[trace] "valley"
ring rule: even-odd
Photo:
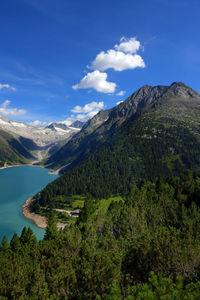
[[[154,180],[158,177],[179,176],[187,169],[200,171],[200,113],[200,95],[185,84],[178,82],[168,86],[143,86],[124,101],[114,108],[100,112],[90,120],[84,124],[83,128],[58,150],[44,162],[44,166],[60,171],[63,175],[44,189],[32,208],[34,210],[40,206],[48,208],[50,206],[60,209],[60,198],[66,199],[70,195],[84,194],[89,193],[96,199],[108,198],[114,195],[120,195],[125,196],[133,183],[139,184],[142,179]]]
[[[0,159],[2,164],[6,163],[11,164],[15,164],[19,162],[24,163],[42,164],[42,162],[55,152],[75,134],[81,129],[79,122],[77,127],[69,126],[69,127],[64,124],[60,123],[52,123],[46,127],[37,127],[24,123],[16,122],[2,116],[0,116],[0,138],[3,140],[0,147],[0,151],[3,151],[0,155]],[[10,156],[6,155],[7,152],[11,152]],[[4,142],[8,149],[4,148]]]
[[[200,75],[200,1],[196,0],[86,1],[58,0],[1,0],[0,14],[1,34],[0,59],[0,300],[200,300]]]
[[[181,82],[175,82],[168,86],[143,86],[121,103],[110,109],[100,111],[80,128],[80,124],[75,128],[53,123],[46,128],[32,128],[25,124],[16,124],[4,119],[10,125],[1,127],[0,160],[5,162],[6,148],[10,150],[10,162],[33,163],[46,168],[37,168],[47,173],[46,167],[52,170],[48,173],[60,175],[54,180],[48,178],[49,183],[33,195],[28,197],[23,207],[23,215],[40,227],[45,228],[44,238],[38,243],[31,229],[24,227],[20,236],[14,234],[10,242],[4,236],[0,250],[0,293],[9,298],[30,297],[49,299],[104,299],[162,299],[163,295],[170,299],[199,299],[200,277],[200,144],[200,94]],[[17,289],[6,282],[18,282]]]

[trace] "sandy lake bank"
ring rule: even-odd
[[[25,202],[22,207],[22,214],[23,214],[25,218],[29,219],[34,222],[36,226],[37,226],[44,229],[47,227],[47,221],[46,217],[42,216],[38,214],[32,213],[30,210],[30,204],[31,204],[33,200],[32,198],[28,198]],[[58,221],[57,226],[58,230],[63,229],[64,229],[67,224],[59,222]]]

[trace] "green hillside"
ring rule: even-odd
[[[34,159],[34,157],[24,145],[22,141],[21,141],[16,137],[2,130],[0,130],[0,165],[3,167],[4,163],[11,164],[23,163],[27,163]]]
[[[81,143],[86,143],[89,150],[83,149],[83,159],[80,152],[76,157],[67,172],[51,183],[40,193],[36,195],[31,207],[33,211],[48,216],[48,226],[43,240],[38,243],[31,230],[24,228],[20,237],[15,234],[9,244],[4,236],[0,250],[0,295],[5,299],[114,299],[199,299],[200,279],[200,150],[200,95],[183,84],[177,83],[169,87],[145,87],[137,92],[134,97],[111,112],[101,124],[86,134],[82,134]],[[79,218],[68,217],[65,211],[56,211],[55,208],[71,209],[80,208]],[[65,230],[57,231],[56,227],[57,217],[67,223]],[[101,142],[91,144],[96,140]]]
[[[0,249],[0,299],[67,299],[71,300],[100,299],[110,300],[161,299],[199,299],[200,277],[200,177],[187,171],[181,178],[176,177],[165,180],[161,178],[154,182],[144,182],[137,188],[133,186],[128,196],[120,201],[112,201],[105,210],[99,210],[98,204],[88,195],[80,216],[75,225],[66,227],[65,231],[57,231],[55,224],[56,220],[54,214],[50,215],[44,239],[38,243],[35,238],[31,229],[24,228],[20,237],[15,234],[9,243],[4,236]]]
[[[172,86],[161,96],[147,104],[118,125],[111,129],[109,137],[103,143],[97,143],[95,148],[90,156],[85,160],[77,158],[71,165],[71,169],[55,181],[49,184],[42,192],[39,200],[34,202],[42,206],[52,205],[59,208],[59,197],[74,194],[83,194],[89,192],[95,198],[105,198],[117,194],[126,195],[133,181],[137,183],[144,179],[154,180],[157,176],[162,176],[166,177],[174,175],[180,175],[186,169],[188,169],[200,171],[200,98],[198,94],[182,84],[177,84],[172,90]],[[101,125],[101,129],[106,127],[109,121]]]
[[[199,125],[200,95],[196,92],[184,84],[179,82],[175,82],[170,86],[159,86],[153,87],[145,85],[134,93],[123,102],[117,106],[109,110],[101,111],[84,125],[82,130],[77,134],[57,152],[50,157],[46,162],[46,166],[54,169],[64,167],[65,171],[73,168],[85,160],[101,146],[107,141],[109,141],[112,137],[122,125],[126,121],[139,115],[153,111],[156,112],[155,118],[167,119],[171,119],[175,121],[184,122],[183,126],[193,125],[197,130]],[[149,122],[154,122],[154,114]]]

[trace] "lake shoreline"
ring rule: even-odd
[[[37,226],[43,229],[46,229],[47,225],[47,221],[46,217],[40,215],[35,213],[31,212],[30,207],[31,203],[34,201],[32,197],[30,198],[28,198],[22,206],[22,213],[24,217],[32,221]],[[58,230],[63,229],[68,225],[65,223],[58,222],[57,225]]]
[[[1,167],[0,166],[0,170],[1,170],[14,167],[28,166],[35,167],[46,168],[42,165],[37,165],[33,163],[31,164],[20,164],[12,165],[8,165]]]
[[[46,217],[40,215],[35,213],[32,213],[30,209],[30,206],[33,201],[33,200],[32,196],[31,198],[28,198],[22,206],[22,213],[24,217],[30,220],[38,227],[44,229],[46,229],[47,225],[47,221]],[[0,167],[0,170],[16,167],[27,166],[36,167],[45,168],[45,167],[41,165],[37,165],[36,166],[35,161],[31,164],[25,164],[7,165],[7,164],[2,167]],[[58,230],[63,229],[64,229],[67,224],[59,222],[58,221],[57,226]],[[57,175],[57,173],[52,170],[48,172],[48,174],[55,175]]]
[[[25,203],[26,199],[35,195],[51,182],[58,177],[55,175],[50,175],[47,173],[51,170],[45,168],[38,165],[12,164],[8,164],[3,167],[9,167],[0,170],[0,186],[1,190],[0,209],[0,241],[5,234],[9,240],[11,240],[15,232],[20,236],[23,227],[31,227],[37,239],[39,240],[43,239],[44,233],[44,228],[46,224],[41,225],[33,222],[30,214],[28,219],[22,213],[22,207]],[[29,211],[26,209],[27,215]],[[29,212],[31,213],[31,209]]]
[[[0,167],[0,171],[1,170],[9,168],[14,167],[26,166],[24,165],[5,165],[7,166]]]
[[[7,166],[0,167],[0,170],[2,170],[14,167],[29,166],[34,167],[38,167],[47,169],[51,170],[48,172],[48,174],[53,175],[59,175],[59,170],[61,169],[56,170],[50,169],[42,165],[38,165],[33,163],[34,164],[26,164],[10,165],[5,165]]]

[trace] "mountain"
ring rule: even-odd
[[[7,118],[3,116],[0,116],[0,129],[18,139],[28,150],[32,152],[31,156],[40,161],[45,157],[47,157],[60,149],[61,146],[76,133],[81,129],[74,127],[68,127],[64,124],[60,123],[51,123],[47,128],[41,127],[39,128],[26,123],[16,122]],[[0,147],[1,150],[1,144]]]
[[[65,166],[70,165],[74,161],[79,158],[82,160],[92,153],[93,149],[96,148],[99,139],[102,136],[98,134],[98,130],[102,124],[104,124],[108,119],[113,109],[108,109],[110,110],[105,110],[101,111],[91,119],[90,119],[84,124],[82,128],[77,134],[72,137],[71,142],[66,143],[61,149],[46,160],[45,165],[47,167],[56,169]],[[96,132],[97,129],[97,134]]]
[[[54,131],[60,132],[63,131],[65,133],[69,133],[67,132],[73,133],[77,132],[83,127],[84,123],[85,122],[76,121],[70,125],[67,126],[64,122],[57,123],[53,123],[49,124],[46,128],[48,128]]]
[[[0,129],[0,165],[1,167],[7,164],[16,164],[31,163],[29,162],[35,159],[35,158],[29,150],[25,142],[10,134]]]
[[[153,87],[146,85],[139,89],[124,101],[117,106],[109,110],[101,111],[91,119],[85,123],[81,131],[77,134],[56,153],[46,160],[45,165],[54,169],[66,166],[65,170],[73,167],[88,157],[101,145],[113,135],[116,129],[122,125],[122,123],[132,116],[134,116],[146,109],[150,109],[151,106],[156,106],[159,110],[159,102],[164,97],[162,105],[168,105],[169,101],[165,101],[165,99],[171,99],[176,98],[176,101],[173,101],[174,109],[176,105],[181,104],[182,109],[184,109],[185,105],[183,100],[190,99],[199,98],[199,94],[182,83],[178,82],[172,84],[170,87],[166,86],[157,86]],[[181,99],[178,104],[177,102],[179,98]],[[170,114],[174,113],[170,110]],[[178,117],[174,115],[175,118]],[[183,117],[185,117],[184,113]]]
[[[44,128],[45,127],[36,127],[29,124],[20,122],[16,122],[4,117],[5,116],[0,116],[0,128],[7,132],[13,133],[23,137],[31,139],[39,146],[45,146],[51,143],[66,139],[78,131],[78,128],[68,127],[64,124],[60,123],[52,123],[48,126]]]
[[[71,194],[78,195],[89,192],[96,198],[106,198],[114,194],[126,194],[133,182],[139,183],[144,178],[152,180],[159,176],[165,177],[182,174],[185,169],[200,171],[200,95],[191,88],[180,82],[176,82],[169,86],[155,86],[157,87],[144,86],[133,94],[125,101],[109,111],[102,111],[84,125],[81,131],[77,134],[63,147],[58,152],[64,154],[64,150],[69,150],[65,154],[65,161],[73,160],[66,170],[66,173],[45,188],[41,195],[40,202],[43,206],[51,204],[55,206],[60,206],[56,199],[60,199],[60,195],[67,199]],[[102,120],[97,125],[96,120]],[[73,146],[75,151],[75,154],[73,158]],[[52,156],[56,158],[57,153]]]
[[[86,122],[82,122],[78,120],[74,122],[70,125],[72,126],[70,127],[77,128],[81,129],[85,123]]]
[[[64,131],[68,129],[67,125],[60,123],[53,123],[49,124],[46,128],[48,128],[55,131],[59,131],[60,129],[64,130]]]

